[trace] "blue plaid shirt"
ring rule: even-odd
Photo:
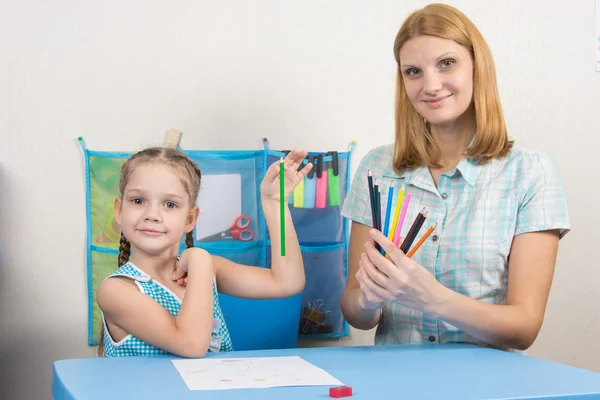
[[[505,304],[508,284],[508,258],[514,236],[522,233],[554,229],[559,229],[561,238],[571,229],[564,192],[557,168],[548,156],[538,151],[513,148],[507,157],[494,160],[485,165],[479,165],[464,157],[456,168],[441,175],[437,189],[427,166],[396,175],[392,167],[393,144],[372,149],[361,161],[342,209],[342,216],[371,227],[372,221],[366,170],[371,169],[373,180],[380,180],[381,192],[382,222],[387,218],[386,209],[389,183],[393,180],[395,186],[391,211],[392,216],[399,190],[404,182],[406,192],[412,187],[412,197],[400,235],[403,239],[418,214],[425,207],[428,216],[414,243],[418,241],[429,227],[437,222],[437,228],[412,258],[429,270],[441,284],[461,294],[492,304]],[[490,346],[432,315],[407,308],[389,301],[384,307],[375,338],[375,344],[404,343],[402,344],[464,342]]]

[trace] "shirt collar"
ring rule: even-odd
[[[402,170],[398,176],[390,165],[383,175],[392,176],[396,176],[400,178],[404,178],[405,185],[413,185],[423,189],[435,192],[437,191],[429,170],[427,166],[421,166],[412,170]],[[453,176],[457,170],[469,185],[474,186],[476,183],[482,167],[473,160],[471,158],[463,157],[455,169],[445,172],[444,175]]]
[[[463,157],[459,163],[456,168],[461,174],[466,181],[472,186],[475,186],[475,182],[476,183],[481,170],[482,166],[478,164],[471,158]]]

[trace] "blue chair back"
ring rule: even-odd
[[[295,348],[297,343],[301,304],[301,294],[287,298],[275,299],[248,299],[234,297],[219,293],[219,302],[236,351]]]

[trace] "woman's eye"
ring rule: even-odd
[[[138,198],[134,199],[133,200],[132,198],[131,203],[135,205],[139,205],[143,204],[143,200]]]
[[[419,72],[419,70],[415,68],[411,68],[407,70],[406,69],[405,74],[408,76],[414,76],[418,74]]]
[[[454,60],[450,59],[446,60],[444,60],[440,63],[441,67],[446,69],[452,66],[455,62]]]
[[[176,208],[177,206],[177,204],[173,202],[166,202],[165,205],[167,208]]]

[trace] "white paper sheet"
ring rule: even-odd
[[[242,201],[241,174],[205,175],[203,174],[197,204],[200,210],[196,226],[196,240],[200,240],[208,236],[227,230],[234,222],[237,217],[241,215],[242,207]]]
[[[171,360],[190,390],[214,390],[295,386],[334,386],[343,385],[341,382],[323,370],[297,356],[288,357],[242,358],[202,359]]]

